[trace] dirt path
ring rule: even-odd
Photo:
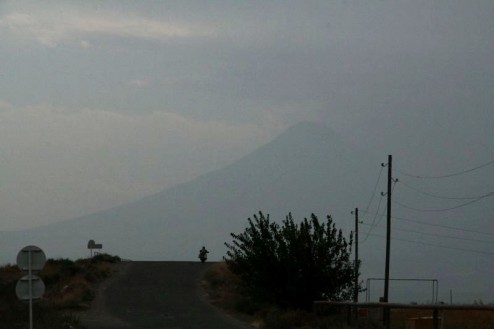
[[[109,286],[110,286],[127,274],[131,264],[130,262],[122,262],[117,265],[117,272],[111,277],[100,284],[97,288],[97,292],[95,298],[91,303],[91,307],[88,311],[77,313],[83,324],[89,329],[107,329],[130,328],[130,324],[127,323],[112,315],[107,306],[107,291]]]
[[[89,311],[79,315],[81,319],[88,329],[180,329],[246,329],[251,327],[211,306],[207,301],[200,288],[200,280],[204,271],[210,265],[197,262],[129,262],[120,264],[117,272],[113,277],[101,284],[96,297]]]

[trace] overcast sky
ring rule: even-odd
[[[167,188],[228,164],[269,141],[289,126],[301,121],[317,121],[325,124],[356,145],[375,155],[382,163],[390,153],[402,170],[425,175],[441,174],[471,168],[494,159],[494,4],[493,0],[327,1],[4,1],[0,6],[0,230],[22,229],[70,218],[115,206]],[[492,190],[494,178],[491,169],[486,175],[484,190],[467,191],[472,195],[481,195]]]

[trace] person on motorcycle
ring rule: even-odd
[[[207,255],[209,252],[205,247],[204,245],[201,250],[199,252],[199,259],[203,262],[207,259]]]

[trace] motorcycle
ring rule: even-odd
[[[207,255],[208,251],[204,248],[200,250],[198,258],[199,258],[202,263],[204,263],[207,259]]]

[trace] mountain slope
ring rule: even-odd
[[[98,243],[102,243],[105,251],[136,260],[186,260],[195,259],[198,250],[203,244],[209,248],[211,259],[221,259],[225,252],[223,243],[230,240],[229,233],[243,230],[247,218],[260,211],[270,214],[272,219],[281,220],[290,212],[297,218],[308,217],[312,212],[323,218],[329,213],[348,234],[353,224],[350,211],[358,205],[365,203],[370,196],[376,161],[349,146],[327,127],[312,123],[302,123],[290,128],[274,140],[227,167],[201,176],[189,182],[163,191],[134,202],[94,214],[30,230],[0,233],[1,261],[12,261],[18,250],[27,244],[35,244],[43,248],[49,257],[78,257],[88,254],[87,241],[92,238]]]

